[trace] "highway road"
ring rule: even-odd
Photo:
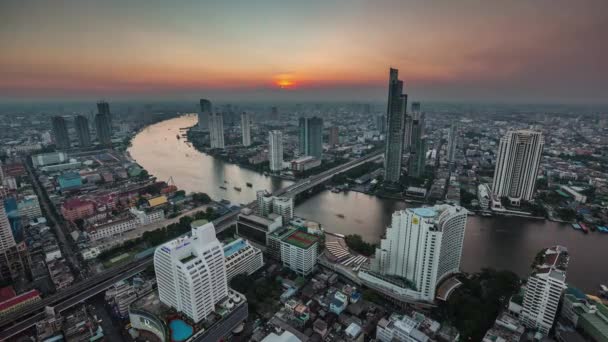
[[[105,290],[117,282],[130,277],[140,272],[153,263],[153,259],[150,255],[144,259],[133,261],[129,263],[109,270],[79,282],[64,290],[45,298],[38,302],[31,305],[0,320],[0,341],[4,340],[27,329],[32,326],[45,315],[43,311],[46,306],[54,306],[59,312],[79,303]],[[382,156],[383,151],[379,151],[336,167],[295,183],[277,191],[273,195],[291,197],[308,190],[315,186],[325,182],[335,175],[349,170],[370,161],[378,159]],[[231,212],[213,221],[217,233],[221,232],[235,223],[240,211],[231,211]],[[257,203],[253,201],[245,206],[251,209],[255,209]]]

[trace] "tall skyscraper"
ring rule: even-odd
[[[112,132],[111,127],[110,120],[107,114],[99,113],[95,116],[95,125],[98,142],[102,145],[111,146],[111,140]]]
[[[520,316],[520,320],[526,327],[536,330],[545,335],[548,333],[553,325],[562,293],[567,288],[566,279],[566,273],[569,260],[569,256],[567,248],[562,246],[555,246],[545,250],[542,254],[541,260],[535,260],[534,271],[528,278],[523,303],[523,308]]]
[[[4,252],[6,250],[10,248],[15,247],[16,243],[13,236],[9,220],[5,209],[4,203],[3,199],[0,203],[0,252]]]
[[[67,126],[64,117],[60,116],[54,116],[51,120],[52,124],[52,128],[54,140],[57,148],[62,149],[66,149],[70,147],[70,141]]]
[[[398,79],[398,70],[391,68],[389,74],[389,89],[387,109],[387,136],[385,142],[385,175],[384,180],[388,183],[398,183],[401,175],[404,136],[407,101],[407,95],[403,93],[403,81]]]
[[[99,114],[103,114],[107,116],[110,127],[111,129],[112,121],[112,115],[110,111],[109,103],[105,101],[101,101],[97,103],[98,112]]]
[[[319,159],[322,159],[323,145],[323,120],[318,117],[307,118],[301,117],[299,120],[299,149],[300,155],[312,156]]]
[[[154,254],[154,264],[160,301],[186,315],[196,323],[206,319],[215,309],[215,305],[228,296],[228,290],[225,260],[222,246],[216,237],[214,225],[210,222],[200,226],[193,226],[191,236],[177,238],[164,244],[157,248]]]
[[[210,113],[209,118],[210,143],[210,148],[225,148],[224,138],[224,134],[223,113]]]
[[[329,140],[328,142],[330,146],[335,146],[339,145],[339,130],[338,126],[331,126],[329,130]]]
[[[201,130],[207,130],[209,129],[209,125],[210,117],[212,110],[212,105],[210,101],[206,99],[200,99],[200,110],[198,114],[198,128]]]
[[[457,134],[458,130],[457,125],[456,123],[452,123],[449,130],[448,136],[447,157],[449,163],[453,163],[455,160],[455,156],[457,144]]]
[[[425,126],[425,114],[420,111],[420,103],[415,101],[412,105],[412,112],[410,116],[408,116],[408,123],[406,126],[406,130],[410,138],[410,154],[408,171],[408,175],[414,177],[420,177],[424,174],[426,159],[426,140],[424,136]]]
[[[496,157],[496,166],[494,174],[492,189],[495,196],[499,197],[508,197],[513,204],[519,204],[521,200],[530,201],[533,196],[544,144],[544,138],[540,132],[528,130],[519,130],[517,131],[510,131],[501,139]]]
[[[82,115],[77,115],[74,121],[75,128],[78,140],[80,147],[87,147],[91,145],[91,140],[88,119]]]
[[[371,263],[371,270],[382,276],[387,276],[405,279],[414,287],[411,296],[417,300],[431,301],[435,299],[436,285],[447,276],[459,272],[467,217],[467,212],[464,208],[448,205],[437,205],[429,208],[410,208],[395,212],[392,217],[392,225],[386,229],[386,237],[381,242]]]
[[[250,146],[251,144],[251,116],[248,112],[243,112],[241,115],[241,122],[242,142],[243,146]]]
[[[279,171],[283,169],[283,143],[282,132],[277,130],[273,130],[269,132],[269,148],[270,170],[273,171]]]

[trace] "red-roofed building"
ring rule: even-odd
[[[0,288],[0,303],[12,298],[16,296],[16,292],[14,290],[12,286],[5,286],[7,287]]]
[[[40,300],[40,292],[34,289],[17,296],[13,296],[13,297],[6,300],[0,302],[0,317],[10,314],[10,313],[18,310],[22,307],[30,304],[39,300]]]
[[[67,220],[73,222],[78,219],[83,219],[94,214],[95,212],[95,206],[92,202],[78,198],[72,198],[64,202],[61,208],[62,216]]]

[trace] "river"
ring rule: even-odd
[[[470,215],[467,224],[462,264],[463,271],[473,272],[485,267],[511,270],[523,277],[530,271],[529,267],[536,253],[544,247],[560,244],[568,247],[571,257],[567,278],[569,283],[590,293],[595,293],[600,284],[608,284],[608,267],[602,263],[608,256],[608,234],[592,233],[587,235],[573,229],[567,224],[513,217],[500,217],[486,218]],[[206,192],[215,200],[226,199],[236,204],[249,202],[255,199],[255,190],[266,189],[273,191],[287,185],[292,182],[263,175],[217,159],[197,151],[181,139],[176,139],[180,128],[195,125],[197,116],[184,116],[152,125],[140,132],[132,141],[132,146],[129,150],[132,157],[153,176],[166,181],[172,177],[177,187],[188,192],[197,191]],[[324,191],[308,199],[296,207],[296,215],[320,222],[327,231],[345,234],[361,234],[366,241],[377,242],[390,222],[392,212],[407,207],[405,202],[382,199],[357,192],[335,193]],[[234,190],[234,186],[241,187],[242,191]],[[226,186],[227,190],[219,189],[220,185]],[[246,186],[247,181],[252,184],[251,188]]]

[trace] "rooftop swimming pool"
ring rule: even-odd
[[[193,328],[181,319],[177,319],[170,321],[169,325],[171,332],[171,340],[177,342],[184,341],[193,335]]]

